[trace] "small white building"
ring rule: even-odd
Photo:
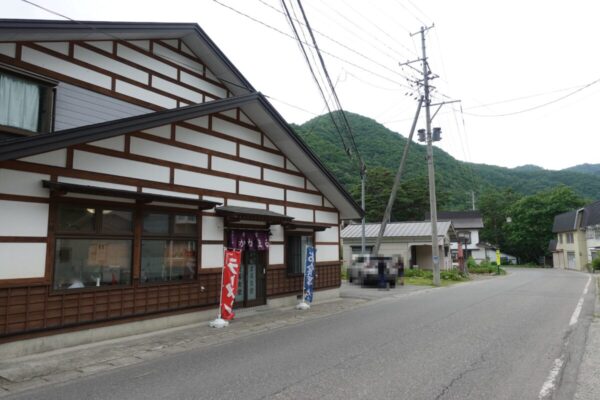
[[[382,240],[379,253],[385,256],[402,256],[406,267],[416,267],[424,269],[433,269],[431,238],[431,222],[398,222],[387,224]],[[341,233],[343,244],[343,258],[345,266],[350,265],[353,254],[360,254],[362,245],[362,224],[350,224],[343,229]],[[438,231],[438,240],[441,269],[450,269],[452,265],[450,254],[450,242],[455,239],[455,233],[452,223],[448,221],[441,221],[437,223]],[[381,224],[370,223],[365,225],[365,236],[366,252],[371,254],[381,228]]]

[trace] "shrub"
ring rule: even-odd
[[[418,277],[431,278],[434,276],[433,275],[432,271],[420,269],[405,269],[405,277]]]
[[[596,257],[596,258],[592,260],[592,266],[593,270],[600,270],[600,257]]]
[[[467,266],[469,269],[473,267],[477,267],[477,263],[476,262],[473,258],[474,257],[469,257],[467,260]]]
[[[459,271],[455,269],[450,269],[452,270],[444,270],[440,271],[440,278],[444,280],[461,281],[465,279]]]

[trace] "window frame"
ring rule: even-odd
[[[0,131],[25,136],[30,136],[38,134],[49,133],[54,130],[55,110],[57,81],[49,79],[43,76],[25,71],[0,62],[0,74],[11,76],[16,78],[36,85],[41,88],[39,109],[38,116],[38,125],[36,130],[29,130],[24,128],[0,124]]]
[[[300,271],[290,270],[290,263],[288,262],[290,241],[289,240],[290,237],[310,237],[310,246],[315,246],[315,231],[285,231],[284,256],[284,260],[286,268],[286,273],[288,277],[293,276],[302,276],[304,273],[304,268],[305,260],[300,260]]]

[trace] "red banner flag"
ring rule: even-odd
[[[221,318],[225,320],[230,320],[234,318],[233,306],[238,287],[241,257],[241,250],[225,250],[225,261],[223,270],[221,294]]]

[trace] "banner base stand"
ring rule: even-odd
[[[217,318],[216,320],[210,321],[209,326],[215,328],[223,328],[228,326],[229,324],[229,322],[221,318]]]
[[[298,304],[297,304],[295,308],[299,310],[306,310],[310,309],[310,305],[307,303],[303,301]]]

